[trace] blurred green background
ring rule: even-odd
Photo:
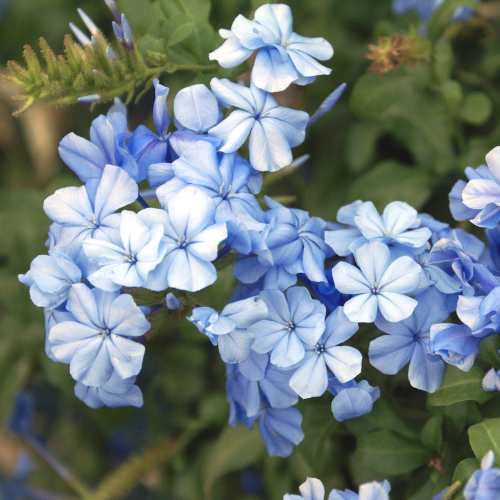
[[[425,394],[409,391],[403,373],[389,380],[366,366],[364,370],[372,385],[380,385],[389,399],[399,396],[398,405],[379,401],[377,413],[352,423],[339,424],[331,416],[329,395],[297,405],[304,415],[305,439],[288,460],[268,457],[257,431],[227,428],[224,367],[215,348],[191,324],[176,317],[148,342],[144,367],[137,381],[145,396],[144,409],[89,409],[73,395],[73,382],[65,365],[51,363],[44,355],[43,312],[31,304],[27,289],[17,281],[17,274],[26,272],[33,257],[46,252],[44,245],[49,223],[42,210],[43,200],[57,188],[80,183],[57,156],[58,141],[70,131],[87,138],[91,121],[100,113],[107,113],[108,106],[77,105],[66,109],[49,108],[40,103],[18,119],[11,116],[17,105],[10,99],[17,89],[7,82],[0,82],[0,426],[0,470],[2,485],[11,485],[26,447],[7,427],[17,393],[33,395],[35,408],[33,423],[36,434],[86,483],[99,489],[99,499],[276,499],[295,489],[308,476],[321,478],[329,488],[356,488],[360,482],[391,477],[391,471],[356,454],[364,433],[389,427],[407,439],[414,439],[431,413],[425,407]],[[384,75],[367,72],[368,43],[377,43],[377,36],[405,35],[415,16],[393,17],[390,0],[291,0],[295,31],[305,36],[324,36],[336,48],[330,77],[319,77],[313,85],[291,88],[277,96],[280,103],[312,113],[326,96],[343,81],[348,87],[335,109],[309,129],[305,143],[293,151],[297,157],[308,152],[312,157],[299,171],[272,184],[267,194],[296,196],[294,205],[332,222],[339,207],[355,199],[372,200],[380,210],[391,200],[403,200],[443,221],[450,222],[447,194],[466,166],[479,166],[490,149],[500,143],[500,123],[498,119],[500,54],[498,2],[492,2],[466,25],[451,26],[445,38],[434,45],[428,62],[405,66]],[[70,21],[84,28],[75,10],[81,6],[110,37],[112,16],[101,0],[0,0],[0,66],[12,59],[21,61],[23,44],[35,46],[40,35],[59,53]],[[427,466],[400,471],[393,481],[393,498],[426,498],[450,482],[451,476]],[[126,13],[135,36],[145,35],[163,16],[157,0],[116,0],[120,10]],[[76,498],[73,490],[32,453],[32,469],[25,484],[59,493],[64,498]],[[210,20],[215,28],[228,28],[238,13],[251,17],[252,7],[247,0],[213,0]],[[226,269],[212,288],[200,295],[202,303],[218,309],[226,303],[235,283]],[[140,122],[152,126],[153,93],[147,93],[139,104],[129,106],[129,124],[133,130]],[[468,403],[457,403],[462,406],[446,410],[457,439],[478,412]],[[177,73],[161,79],[171,90],[168,102],[170,109],[177,89],[193,82],[193,75]],[[369,337],[359,342],[366,349]]]

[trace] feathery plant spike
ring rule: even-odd
[[[170,63],[166,53],[147,51],[146,59],[138,48],[125,15],[120,15],[114,0],[104,0],[116,20],[112,23],[117,42],[111,44],[87,14],[81,9],[76,10],[90,33],[90,37],[71,22],[70,27],[79,44],[68,33],[64,39],[64,55],[56,55],[44,38],[39,42],[43,66],[32,47],[25,45],[23,54],[25,61],[25,67],[12,60],[7,63],[8,73],[0,75],[4,79],[20,87],[13,100],[22,102],[21,107],[12,114],[16,116],[26,111],[38,100],[52,106],[65,106],[82,102],[93,103],[112,101],[116,97],[123,97],[128,104],[135,96],[138,100],[149,89],[154,78],[160,78],[162,74],[180,70],[201,71],[214,68],[213,64],[198,64],[177,66]]]

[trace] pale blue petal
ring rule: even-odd
[[[371,341],[369,348],[369,359],[371,364],[383,373],[387,375],[395,375],[411,360],[416,344],[413,337],[397,335],[385,335]]]
[[[177,94],[174,101],[174,114],[177,121],[184,127],[199,133],[205,132],[209,129],[217,124],[219,115],[219,106],[216,98],[204,84],[196,84],[180,90]]]
[[[141,370],[145,349],[144,345],[111,333],[106,340],[107,347],[109,354],[109,358],[113,367],[121,378],[125,379],[138,374]]]
[[[312,355],[306,356],[291,378],[290,381],[290,386],[300,397],[304,399],[321,396],[326,390],[328,382],[326,366],[323,357],[313,351]]]
[[[217,60],[223,68],[232,68],[237,66],[246,60],[253,53],[253,49],[248,49],[243,47],[236,36],[231,36],[217,49],[209,54],[209,60]]]
[[[464,204],[471,209],[482,209],[487,205],[491,203],[500,203],[500,185],[495,181],[480,179],[475,179],[468,182],[467,186],[463,189],[462,197]]]
[[[372,240],[358,248],[355,252],[355,258],[359,267],[366,278],[367,282],[371,285],[377,284],[380,289],[381,283],[385,278],[386,271],[388,270],[390,259],[390,252],[388,247],[376,240]],[[333,270],[334,273],[338,265]],[[388,275],[392,277],[392,273]]]
[[[348,346],[335,346],[327,349],[324,355],[324,360],[334,375],[341,383],[345,383],[355,378],[361,372],[362,356],[358,350]]]
[[[356,387],[343,389],[334,399],[331,406],[334,417],[337,421],[341,422],[348,419],[355,418],[365,415],[371,412],[373,405],[372,399],[369,393],[363,389]]]
[[[279,92],[286,89],[299,76],[292,63],[289,59],[283,61],[278,50],[274,49],[261,49],[257,54],[251,76],[253,81],[256,86],[268,92]]]
[[[376,238],[381,238],[385,237],[385,228],[384,223],[377,210],[372,202],[366,202],[359,205],[356,210],[356,214],[354,218],[355,224],[366,239],[370,240]]]
[[[290,372],[285,372],[268,365],[265,378],[259,381],[259,385],[272,408],[288,408],[294,405],[298,402],[298,397],[294,390],[289,386],[290,378]]]
[[[255,101],[250,88],[234,83],[227,79],[220,80],[214,77],[211,81],[211,89],[217,99],[227,106],[233,106],[241,109],[252,115],[260,110],[255,109]]]
[[[275,345],[272,350],[270,359],[271,363],[281,368],[288,368],[302,360],[305,354],[304,345],[294,331],[288,331]]]
[[[358,294],[371,293],[371,289],[370,284],[360,270],[350,264],[343,262],[339,262],[332,270],[332,276],[336,287],[341,293],[348,294]]]
[[[441,385],[444,369],[444,362],[439,356],[435,356],[428,354],[427,346],[417,343],[415,347],[409,368],[409,380],[411,385],[416,388],[431,393],[435,392]]]
[[[363,293],[352,298],[344,304],[344,311],[349,320],[358,323],[371,323],[375,321],[377,315],[378,307],[377,297],[371,293]]]
[[[160,84],[158,79],[154,79],[153,84],[155,88],[155,100],[153,108],[153,116],[155,125],[157,130],[160,137],[165,135],[168,130],[169,124],[168,110],[167,109],[166,101],[169,90],[170,89]]]
[[[58,223],[78,226],[82,228],[89,228],[91,223],[86,217],[90,218],[93,212],[93,210],[84,185],[80,187],[70,187],[59,189],[45,200],[43,206],[44,211],[49,218]]]
[[[107,349],[107,343],[102,336],[97,336],[85,345],[79,348],[71,360],[70,365],[70,374],[75,380],[89,386],[97,387],[102,385],[109,380],[113,372],[113,367],[110,360],[110,356]]]
[[[73,133],[70,133],[63,138],[60,143],[58,148],[59,154],[64,163],[72,170],[73,170],[83,183],[90,179],[96,177],[100,177],[105,166],[108,162],[100,149],[89,141],[80,137]]]
[[[255,118],[247,112],[242,110],[234,110],[227,118],[217,125],[209,130],[209,135],[218,138],[223,141],[222,146],[218,147],[220,151],[227,153],[232,153],[237,151],[244,143],[256,123]]]
[[[100,332],[95,328],[72,321],[62,321],[51,327],[47,340],[51,351],[56,360],[65,363],[69,363],[74,356],[78,349],[84,346],[95,338]]]
[[[385,291],[376,295],[380,311],[384,318],[391,322],[396,322],[401,321],[409,317],[413,312],[418,303],[414,299],[401,294],[402,293],[388,292]]]
[[[409,293],[415,290],[418,286],[420,280],[421,266],[414,261],[411,257],[404,256],[395,260],[387,269],[381,278],[378,282],[380,291],[385,294],[390,292],[401,293]],[[359,249],[356,254],[357,255],[361,249]]]

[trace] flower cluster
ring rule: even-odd
[[[257,8],[253,22],[239,15],[230,31],[222,30],[225,43],[210,56],[226,68],[235,66],[258,50],[249,87],[213,78],[209,88],[200,83],[180,90],[173,101],[175,131],[171,131],[166,101],[169,89],[155,79],[154,132],[141,124],[131,132],[120,106],[93,120],[88,140],[70,133],[60,141],[59,155],[84,185],[59,189],[45,200],[44,211],[53,222],[47,243],[48,255],[35,257],[28,272],[18,278],[29,287],[32,301],[46,311],[46,354],[54,361],[68,364],[77,397],[91,407],[131,405],[141,407],[143,394],[135,383],[143,362],[151,317],[189,304],[189,294],[207,288],[217,280],[217,262],[233,263],[232,274],[239,281],[228,304],[219,312],[206,305],[195,307],[187,318],[217,347],[226,366],[229,425],[258,426],[270,455],[286,457],[303,438],[301,413],[294,406],[299,400],[333,394],[332,415],[338,422],[368,414],[381,393],[366,380],[356,381],[362,370],[362,357],[356,337],[360,324],[373,323],[383,334],[370,343],[367,360],[382,373],[393,376],[409,363],[408,380],[414,388],[432,393],[440,387],[446,362],[467,372],[473,366],[481,340],[500,331],[500,230],[500,147],[487,155],[487,166],[466,170],[470,183],[459,181],[450,195],[451,213],[487,229],[489,247],[460,228],[455,230],[401,201],[391,202],[380,215],[372,202],[356,201],[338,210],[337,223],[327,222],[298,208],[289,208],[268,197],[257,198],[266,176],[293,163],[292,148],[304,142],[306,128],[334,106],[345,86],[338,87],[310,118],[306,112],[280,107],[270,92],[285,89],[291,83],[306,84],[329,71],[313,59],[328,59],[334,51],[325,39],[302,37],[293,33],[290,9],[279,3]],[[132,296],[138,287],[162,294],[158,304],[150,308],[137,306]],[[388,498],[388,483],[361,486],[359,499]],[[303,498],[322,497],[322,487],[311,479],[303,488]],[[499,387],[494,370],[484,379],[487,391]],[[248,160],[237,153],[249,137]],[[128,43],[124,21],[114,29]],[[463,324],[445,322],[454,311]],[[155,197],[160,208],[150,208],[145,200]],[[149,190],[139,192],[138,184],[148,182]],[[344,498],[339,491],[329,498]]]

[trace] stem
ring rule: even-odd
[[[63,463],[47,448],[33,436],[28,435],[21,436],[30,447],[34,451],[75,491],[82,500],[94,500],[91,490],[74,474],[72,470]]]
[[[99,485],[95,491],[93,500],[115,500],[123,498],[134,489],[136,485],[143,476],[151,470],[163,465],[167,464],[191,442],[204,428],[203,424],[195,423],[191,423],[184,431],[174,443],[170,438],[159,439],[159,443],[147,449],[140,454],[132,457],[126,462],[106,477]]]
[[[147,203],[139,193],[137,200],[141,205],[144,208],[149,208],[149,205]]]
[[[463,483],[459,480],[452,485],[450,487],[446,492],[443,497],[443,500],[451,500],[455,493],[461,488],[462,484]]]

